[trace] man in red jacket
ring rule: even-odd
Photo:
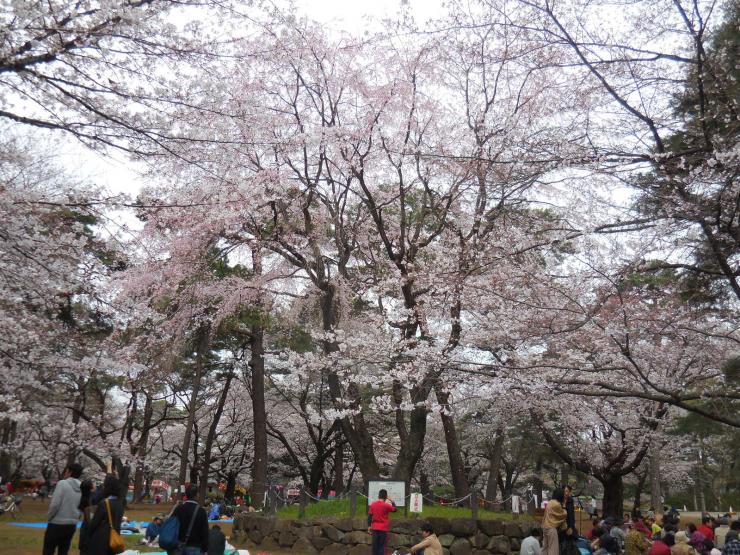
[[[371,504],[369,508],[369,516],[370,526],[368,531],[372,534],[372,555],[384,555],[388,538],[390,528],[389,513],[397,511],[394,500],[388,498],[387,490],[381,489],[378,494],[378,499]]]

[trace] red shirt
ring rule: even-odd
[[[703,534],[707,540],[708,539],[714,542],[714,533],[711,527],[708,526],[704,524],[702,524],[697,527],[697,531]]]
[[[657,540],[653,542],[648,555],[671,555],[671,550],[669,546],[660,540]]]
[[[379,498],[369,506],[369,512],[372,516],[371,530],[385,531],[388,532],[390,529],[389,513],[396,511],[396,507]]]

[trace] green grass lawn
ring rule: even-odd
[[[314,518],[327,516],[340,517],[350,517],[350,505],[348,497],[343,499],[325,500],[309,503],[306,508],[306,518]],[[446,506],[425,504],[421,514],[409,513],[407,517],[416,518],[432,517],[455,518],[472,516],[471,509],[447,505]],[[479,509],[477,517],[481,519],[512,520],[513,514],[504,512],[495,512]],[[298,503],[278,510],[277,514],[278,518],[289,519],[298,519],[299,513]],[[358,497],[357,517],[363,518],[366,514],[366,498]],[[405,518],[404,508],[399,507],[397,512],[391,514],[391,518]],[[527,518],[523,514],[521,518]]]

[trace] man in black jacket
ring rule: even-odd
[[[173,514],[179,521],[179,539],[180,543],[185,545],[181,555],[201,555],[207,553],[208,549],[209,533],[207,516],[205,510],[196,503],[195,499],[197,496],[197,486],[191,484],[187,486],[185,492],[186,502],[175,508]]]

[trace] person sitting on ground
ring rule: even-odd
[[[656,522],[655,518],[650,518],[647,523],[649,526],[651,533],[650,537],[654,539],[659,538],[662,532],[661,526]]]
[[[696,524],[690,523],[687,528],[687,535],[689,538],[689,542],[692,547],[701,555],[706,555],[704,552],[704,540],[707,539],[705,535],[697,529]]]
[[[609,532],[611,536],[615,538],[617,541],[620,551],[624,550],[625,538],[626,540],[625,523],[623,520],[620,519],[615,521]]]
[[[540,555],[541,552],[540,541],[542,537],[542,529],[534,527],[531,531],[529,536],[522,540],[519,552],[520,555]]]
[[[637,515],[632,518],[632,528],[641,533],[646,537],[651,537],[652,535],[650,528],[646,524],[642,518]]]
[[[597,530],[601,529],[600,523],[599,519],[596,518],[592,520],[592,526],[586,533],[586,538],[591,542],[593,542],[595,538],[594,537],[594,532]]]
[[[665,538],[659,538],[655,540],[649,550],[648,555],[671,555],[671,546],[675,543],[673,535],[670,535]]]
[[[625,539],[625,555],[648,555],[651,545],[644,535],[633,526],[630,526]]]
[[[703,550],[709,555],[721,555],[721,550],[717,549],[712,541],[708,539],[707,538],[704,542],[705,549]]]
[[[602,527],[600,527],[592,530],[592,536],[593,538],[590,544],[591,551],[596,552],[600,547],[602,538],[607,535],[606,530]]]
[[[226,547],[226,538],[219,525],[213,525],[209,533],[207,555],[224,555]]]
[[[702,516],[702,523],[697,527],[697,531],[704,535],[706,540],[707,539],[714,542],[715,538],[714,530],[711,524],[713,520],[710,516]]]
[[[441,544],[434,532],[433,527],[426,522],[421,528],[423,540],[409,549],[412,554],[425,555],[442,555],[443,552]]]
[[[725,540],[725,545],[722,552],[722,555],[740,555],[740,539],[737,532],[740,530],[740,521],[734,520],[730,526],[730,532],[727,533]]]
[[[689,542],[689,538],[685,531],[680,531],[675,534],[675,544],[671,548],[671,555],[697,555],[695,549],[691,546]]]
[[[160,533],[164,520],[162,514],[155,516],[152,522],[146,527],[144,542],[149,545],[153,544],[157,539]]]
[[[727,546],[731,542],[735,542],[740,541],[740,520],[736,520],[731,522],[730,528],[725,537],[725,543],[723,549],[723,554],[725,554]],[[737,545],[733,547],[737,550]]]
[[[617,540],[612,535],[604,534],[600,539],[599,544],[599,548],[594,553],[594,555],[616,555],[620,553],[620,549]]]
[[[724,515],[723,517],[719,519],[719,523],[718,527],[714,530],[715,536],[714,542],[717,549],[723,549],[726,540],[726,536],[730,529],[729,523],[729,519]]]

